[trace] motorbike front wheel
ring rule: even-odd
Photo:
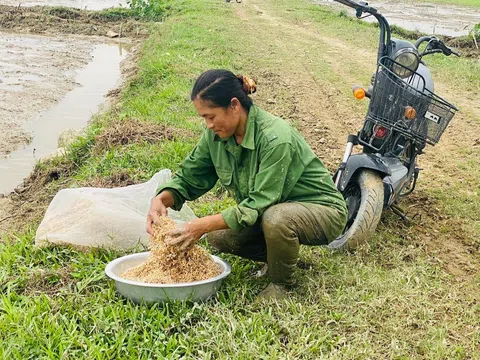
[[[350,180],[343,194],[347,204],[348,212],[348,217],[347,224],[342,234],[327,246],[331,249],[341,249],[352,250],[369,240],[372,236],[380,220],[383,208],[384,198],[384,188],[382,180],[378,173],[370,170],[361,170],[359,174]]]

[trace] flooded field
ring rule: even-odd
[[[66,130],[73,129],[81,129],[98,110],[100,105],[105,101],[105,94],[116,85],[120,78],[120,62],[126,57],[126,52],[118,45],[112,45],[104,44],[94,45],[87,43],[84,48],[92,48],[83,56],[89,58],[89,63],[78,71],[67,71],[65,78],[51,77],[50,83],[44,73],[62,73],[55,64],[36,66],[41,70],[36,74],[27,73],[28,79],[21,83],[30,83],[27,87],[20,85],[18,89],[10,92],[12,98],[17,94],[16,107],[19,111],[22,118],[28,118],[27,113],[31,116],[30,120],[20,126],[19,122],[20,116],[7,116],[15,130],[16,136],[20,141],[28,135],[32,139],[27,146],[23,146],[10,154],[6,157],[0,158],[0,194],[12,191],[31,171],[36,161],[49,155],[57,149],[59,135]],[[25,102],[25,98],[29,98],[40,107],[43,99],[42,90],[49,91],[48,87],[54,90],[55,94],[59,94],[63,88],[74,87],[60,101],[44,111],[34,115],[36,108],[29,108],[29,102]],[[53,40],[48,37],[48,44],[59,45]],[[4,124],[0,127],[8,132],[9,127]],[[49,105],[54,99],[52,95],[48,100]],[[6,144],[12,146],[11,141],[5,141]],[[77,54],[81,60],[87,60]],[[5,136],[2,131],[0,137]],[[83,44],[78,39],[78,44]],[[16,106],[11,104],[12,109]]]
[[[92,42],[87,39],[37,36],[33,35],[6,34],[0,33],[0,159],[32,138],[26,122],[33,119],[41,112],[52,106],[76,86],[76,69],[84,67],[92,60],[91,53],[94,46]]]
[[[478,9],[444,4],[440,5],[428,3],[420,3],[402,2],[390,0],[386,1],[368,1],[369,5],[377,9],[386,17],[390,24],[394,24],[409,30],[418,31],[429,34],[434,34],[445,35],[454,37],[467,35],[471,29],[475,24],[480,23],[480,12]],[[318,4],[333,6],[339,9],[344,9],[348,11],[350,15],[354,16],[354,10],[348,7],[338,3],[333,0],[316,0]],[[370,22],[376,22],[375,17],[368,17],[363,20]]]
[[[121,81],[120,62],[125,59],[127,53],[123,47],[127,41],[116,41],[103,36],[78,36],[73,28],[69,34],[54,33],[48,36],[39,34],[30,24],[17,30],[2,28],[6,23],[1,23],[0,30],[0,195],[13,191],[31,171],[37,161],[57,151],[59,135],[66,130],[81,130],[106,100],[105,95]],[[19,5],[23,8],[34,5],[65,6],[93,10],[117,6],[123,2],[116,0],[90,0],[24,1],[0,0],[0,5]],[[12,14],[16,14],[16,8],[5,8]],[[102,30],[99,35],[106,35],[106,31]]]
[[[83,9],[92,10],[99,10],[107,8],[116,7],[122,5],[126,5],[126,0],[36,0],[32,1],[26,0],[27,1],[13,0],[0,0],[0,5],[19,6],[34,6],[38,5],[49,6],[60,6]]]

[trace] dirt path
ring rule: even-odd
[[[257,51],[272,51],[278,54],[279,61],[271,65],[269,70],[262,70],[257,75],[260,79],[257,100],[270,111],[292,120],[307,139],[316,153],[332,171],[337,167],[344,150],[346,135],[357,130],[361,126],[367,105],[352,101],[350,90],[352,85],[368,79],[375,67],[376,57],[375,49],[364,48],[360,45],[353,46],[338,37],[322,33],[318,25],[288,17],[270,2],[247,0],[236,11],[241,20],[249,24],[252,33],[262,32],[262,42]],[[406,206],[423,214],[421,222],[408,230],[401,227],[397,231],[411,232],[432,256],[438,258],[449,272],[459,277],[470,277],[480,266],[480,255],[471,231],[462,231],[467,226],[471,227],[475,220],[445,213],[442,208],[447,205],[430,198],[425,192],[426,187],[447,191],[459,187],[472,196],[472,202],[479,201],[476,191],[480,186],[478,175],[480,152],[480,104],[474,93],[436,80],[436,91],[461,107],[462,111],[458,114],[438,145],[429,149],[420,159],[420,164],[424,169],[416,194],[407,201]],[[462,176],[457,176],[459,166],[465,166],[472,171],[462,171]],[[458,149],[471,148],[467,153]],[[471,166],[476,162],[477,170]]]
[[[312,147],[330,168],[334,168],[338,162],[344,149],[344,141],[348,132],[354,130],[353,124],[359,123],[359,116],[354,110],[362,106],[354,102],[348,92],[357,79],[353,76],[361,71],[368,71],[375,65],[375,55],[364,49],[352,48],[342,40],[321,34],[311,23],[293,23],[284,18],[273,9],[267,7],[267,3],[252,0],[248,0],[242,12],[242,19],[262,28],[262,33],[275,34],[274,45],[268,46],[280,54],[281,62],[275,72],[261,74],[261,90],[256,98],[266,102],[269,108],[293,121],[307,138]],[[322,78],[322,74],[327,72],[334,73],[333,78]],[[355,72],[351,72],[351,68],[356,68]],[[265,44],[261,50],[267,49]],[[355,59],[363,59],[361,63]]]

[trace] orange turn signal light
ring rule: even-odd
[[[406,106],[405,109],[405,116],[406,118],[411,120],[415,119],[416,115],[416,111],[413,107],[409,106]]]
[[[354,97],[358,100],[360,100],[364,98],[365,96],[365,90],[363,88],[359,87],[354,87],[353,90]]]

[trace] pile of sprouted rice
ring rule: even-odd
[[[168,237],[167,233],[177,227],[174,221],[166,217],[161,217],[161,224],[154,224],[154,236],[151,236],[149,246],[151,255],[145,263],[125,271],[121,276],[126,279],[149,283],[164,284],[181,283],[185,283],[209,279],[220,274],[221,270],[207,251],[198,245],[193,245],[189,249],[181,251],[177,245],[167,246],[164,241]]]

